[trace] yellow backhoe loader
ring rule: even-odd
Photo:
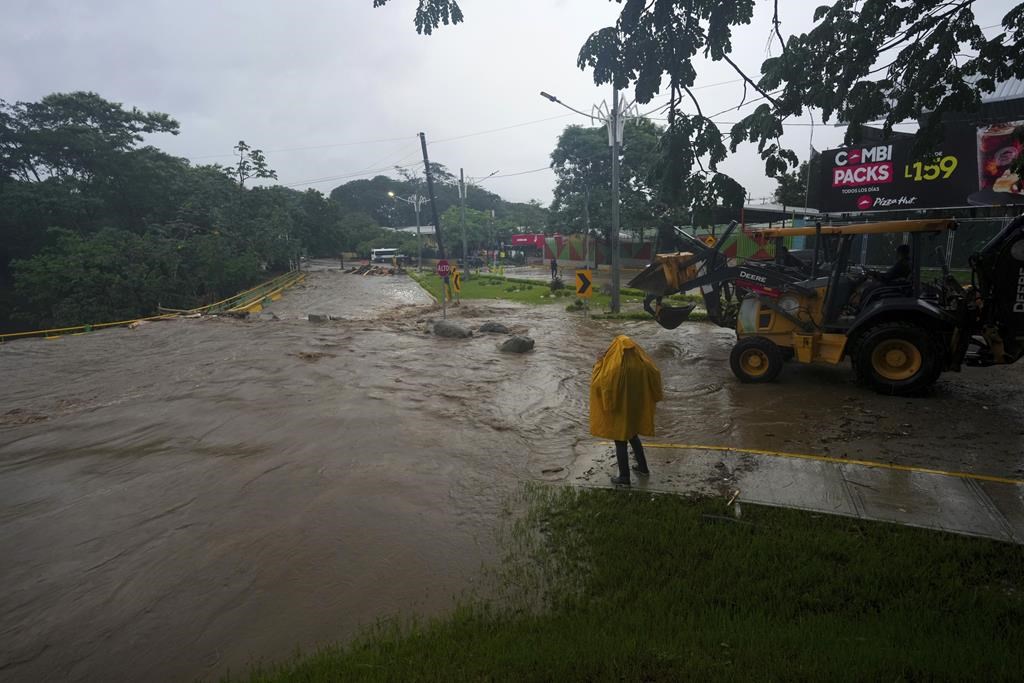
[[[693,307],[674,308],[661,304],[664,296],[699,289],[711,322],[736,329],[737,340],[729,360],[734,374],[743,382],[766,382],[776,379],[786,362],[839,364],[848,356],[860,381],[887,395],[917,393],[934,382],[943,371],[959,371],[962,365],[1012,364],[1024,354],[1024,216],[1012,221],[970,259],[971,283],[960,283],[946,270],[932,282],[922,282],[921,266],[924,250],[945,241],[936,239],[957,226],[953,219],[913,220],[851,225],[760,230],[761,237],[775,241],[775,260],[731,264],[719,250],[735,226],[734,222],[714,247],[686,235],[689,251],[657,255],[653,263],[628,284],[647,293],[644,306],[663,327],[673,329],[686,319]],[[855,236],[902,233],[910,251],[906,278],[880,280],[879,274],[848,263]],[[784,239],[793,236],[814,236],[814,254],[805,262],[787,251]]]

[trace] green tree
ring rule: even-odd
[[[742,143],[754,144],[772,178],[799,166],[795,152],[782,146],[783,121],[811,110],[819,110],[824,123],[834,120],[846,124],[846,143],[858,143],[863,125],[880,119],[887,134],[896,123],[921,116],[924,124],[917,151],[923,152],[939,143],[945,113],[978,110],[982,94],[993,91],[997,82],[1024,77],[1024,3],[1009,6],[998,34],[986,38],[972,11],[980,0],[833,0],[813,10],[814,27],[809,32],[784,38],[778,0],[733,0],[725,3],[700,0],[620,0],[622,9],[615,24],[595,31],[584,43],[577,60],[578,67],[591,70],[595,83],[633,89],[638,103],[649,103],[655,96],[667,94],[668,125],[661,141],[661,159],[655,170],[661,200],[685,206],[741,205],[744,189],[717,168]],[[730,129],[728,150],[714,112],[707,111],[694,91],[700,58],[724,63],[744,82],[741,104],[761,102]],[[750,23],[758,5],[772,8],[773,55],[763,59],[758,74],[733,59],[733,29]],[[417,30],[425,34],[443,24],[461,22],[462,15],[455,0],[420,0],[416,15]],[[1024,154],[1015,165],[1024,169]],[[375,7],[389,0],[374,0]],[[807,12],[811,5],[797,4]]]
[[[553,227],[610,236],[611,192],[611,153],[605,128],[590,128],[572,125],[563,131],[551,156],[556,182],[550,220]],[[622,226],[638,231],[653,225],[662,211],[657,202],[657,189],[651,183],[654,169],[659,161],[658,147],[661,129],[651,121],[641,119],[627,126],[622,147],[620,163],[620,195]]]
[[[52,93],[38,102],[17,102],[12,104],[0,99],[0,168],[5,176],[26,182],[41,182],[49,178],[88,180],[97,174],[108,173],[123,152],[133,149],[143,138],[143,134],[162,133],[178,134],[179,124],[165,114],[154,112],[145,113],[135,108],[127,110],[119,103],[109,102],[93,92]]]
[[[264,179],[277,179],[276,171],[268,167],[264,154],[261,150],[252,148],[243,141],[238,142],[234,148],[239,158],[237,165],[227,167],[223,170],[230,176],[237,179],[239,186],[244,186],[246,180],[251,178]]]
[[[779,175],[776,179],[778,184],[773,196],[774,200],[782,205],[798,207],[805,206],[805,200],[807,189],[808,162],[801,162],[798,172],[792,172]]]

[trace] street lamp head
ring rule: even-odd
[[[541,90],[540,95],[545,98],[552,102],[558,102],[558,99],[554,96],[543,91],[542,92]]]

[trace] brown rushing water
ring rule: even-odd
[[[945,377],[927,399],[880,398],[854,385],[848,368],[788,367],[777,385],[751,386],[736,383],[727,366],[733,333],[697,323],[668,332],[647,321],[588,321],[557,306],[528,307],[494,302],[467,302],[451,318],[473,326],[494,319],[537,339],[536,351],[522,356],[498,353],[499,334],[447,341],[425,333],[426,319],[440,315],[423,291],[406,277],[363,277],[322,270],[267,309],[281,320],[177,320],[56,340],[25,340],[0,347],[0,581],[0,680],[183,680],[241,670],[256,658],[276,660],[320,643],[343,640],[380,617],[442,612],[478,579],[480,566],[496,558],[494,532],[506,499],[523,480],[561,480],[587,444],[587,391],[591,364],[615,334],[626,332],[647,349],[662,368],[666,399],[658,411],[658,441],[817,452],[1019,477],[1024,473],[1023,368],[973,370]],[[322,325],[305,321],[309,312],[342,318]]]

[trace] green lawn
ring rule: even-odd
[[[461,298],[465,300],[482,299],[502,299],[531,304],[554,303],[560,301],[564,303],[574,300],[572,290],[564,290],[560,296],[553,293],[545,282],[503,278],[489,275],[471,275],[468,279],[463,275]],[[436,298],[440,300],[442,289],[441,279],[435,273],[417,273],[410,270],[409,275]]]
[[[478,680],[538,681],[819,680],[1019,680],[1024,658],[1024,547],[918,529],[796,511],[744,505],[738,520],[722,500],[688,500],[676,496],[531,485],[523,488],[527,513],[516,515],[504,540],[508,555],[486,594],[459,604],[448,616],[423,623],[379,626],[348,645],[330,648],[249,674],[250,681],[453,681]]]
[[[480,274],[475,274],[463,279],[461,297],[466,300],[501,299],[531,304],[560,303],[568,306],[576,301],[573,281],[568,281],[563,289],[552,291],[548,282]],[[638,310],[609,317],[628,317],[634,319],[647,320],[651,317],[639,309],[645,293],[640,290],[620,288],[620,303]],[[441,291],[441,279],[435,274],[409,271],[409,275],[440,301]],[[590,310],[596,314],[610,309],[610,292],[602,290],[601,286],[595,286],[594,293],[589,302]],[[675,302],[700,300],[696,297],[677,295],[668,298]]]

